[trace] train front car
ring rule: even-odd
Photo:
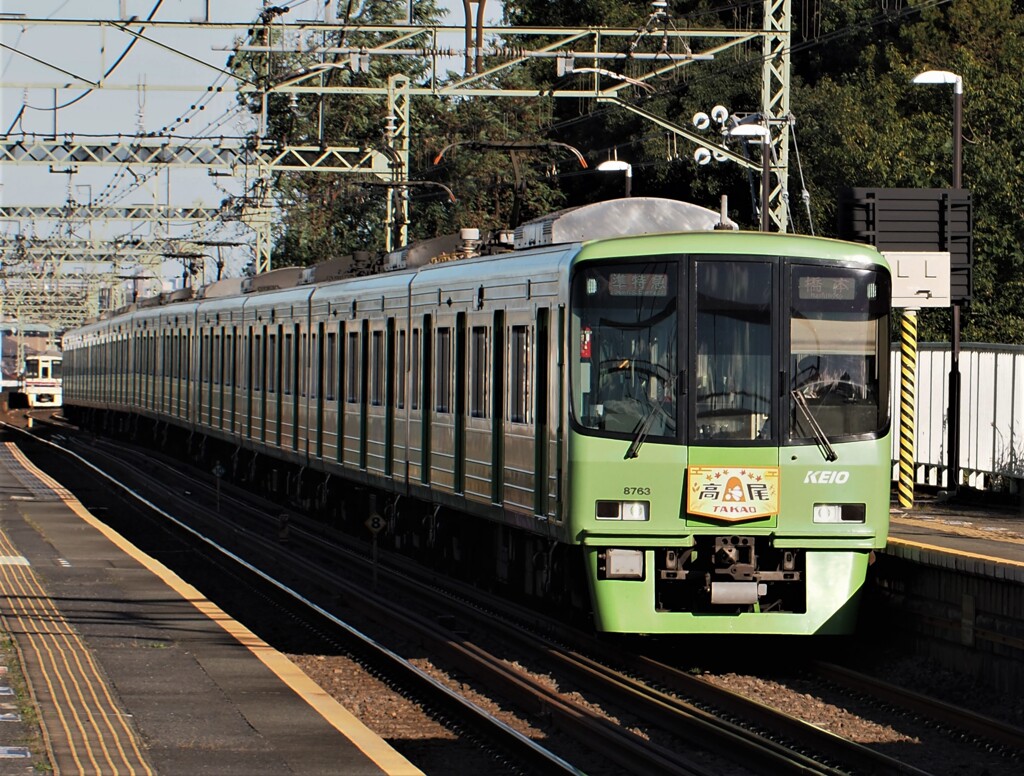
[[[890,272],[881,255],[865,246],[815,238],[749,233],[716,232],[622,238],[586,244],[574,262],[571,279],[569,488],[571,535],[584,546],[597,627],[602,631],[659,634],[698,633],[800,634],[848,633],[855,627],[857,600],[873,550],[885,546],[888,528],[890,471],[889,364]]]

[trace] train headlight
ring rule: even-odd
[[[645,521],[649,520],[649,502],[645,501],[596,501],[596,519],[603,520]]]
[[[619,549],[607,549],[602,553],[603,559],[603,571],[602,578],[607,579],[632,580],[644,580],[644,551],[640,549]]]
[[[823,504],[819,503],[813,505],[813,523],[830,523],[834,524],[845,523],[864,523],[866,519],[866,508],[864,504]]]

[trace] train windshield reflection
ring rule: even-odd
[[[790,437],[794,439],[813,438],[814,432],[811,423],[799,407],[797,394],[805,400],[808,410],[828,438],[878,433],[888,424],[888,343],[889,311],[886,278],[882,273],[872,270],[794,266],[791,279],[790,340]]]
[[[677,427],[678,324],[677,317],[678,284],[676,262],[647,262],[586,267],[576,274],[573,284],[573,334],[578,345],[573,378],[573,409],[577,421],[586,428],[635,435],[643,426],[646,437],[675,437]]]

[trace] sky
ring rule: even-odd
[[[234,94],[210,92],[231,83],[223,71],[233,38],[245,29],[144,29],[145,40],[115,29],[78,24],[54,25],[31,24],[28,20],[147,19],[156,8],[155,20],[251,23],[264,7],[264,0],[0,0],[0,39],[0,132],[15,140],[25,134],[48,135],[70,133],[108,138],[150,133],[172,134],[181,141],[196,137],[240,137],[253,128],[252,119],[238,108]],[[55,206],[70,202],[126,206],[140,204],[217,207],[225,197],[243,194],[246,182],[240,178],[214,177],[201,170],[107,167],[80,167],[69,173],[66,168],[51,171],[47,166],[0,164],[0,202],[5,205]],[[144,235],[152,226],[122,223],[15,222],[0,218],[0,234],[37,236],[68,235],[109,239],[116,235]],[[284,17],[288,22],[325,19],[324,0],[278,0],[273,4],[291,9]],[[253,255],[251,247],[221,249],[229,274],[238,275]],[[252,243],[253,232],[236,223],[206,236],[210,239]],[[451,8],[447,24],[462,23],[462,2],[446,0],[441,5]],[[501,11],[498,0],[486,5],[488,22],[497,24]],[[172,237],[188,234],[188,224],[167,224]],[[178,262],[170,262],[164,273],[169,279],[180,273]],[[81,81],[104,82],[110,89],[88,89]],[[399,17],[405,18],[405,3],[395,3]],[[125,28],[143,31],[140,21]],[[215,270],[210,261],[207,280]]]

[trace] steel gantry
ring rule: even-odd
[[[151,46],[168,48],[153,36],[161,30],[224,30],[245,42],[224,47],[225,52],[264,55],[264,71],[258,76],[203,62],[230,82],[216,91],[256,100],[261,106],[261,128],[252,139],[108,136],[104,138],[17,133],[0,137],[0,164],[75,165],[120,165],[221,170],[257,181],[235,213],[256,232],[256,270],[270,269],[272,211],[270,196],[271,176],[278,173],[309,172],[350,175],[388,188],[386,248],[405,242],[409,229],[410,104],[413,97],[504,97],[592,99],[621,107],[653,122],[694,145],[719,153],[752,170],[768,169],[773,179],[768,206],[774,228],[784,232],[788,225],[788,151],[791,0],[764,0],[762,25],[756,29],[677,29],[663,0],[654,1],[649,19],[638,28],[525,28],[476,25],[468,18],[464,26],[423,25],[409,22],[389,25],[359,25],[333,19],[284,22],[281,8],[265,8],[260,22],[178,21],[123,19],[0,19],[0,24],[86,26],[124,33]],[[760,119],[771,134],[761,150],[771,158],[762,165],[730,150],[721,141],[699,135],[637,106],[632,98],[637,93],[653,93],[664,76],[684,67],[710,60],[731,49],[761,41],[763,54]],[[373,147],[336,144],[322,134],[314,144],[272,144],[264,133],[271,95],[380,96],[386,103],[380,144]],[[139,85],[86,78],[54,67],[57,81],[3,85],[25,89],[138,91]],[[522,63],[551,61],[551,86],[522,88],[502,85],[501,79]],[[372,61],[393,60],[392,75],[382,80],[325,78],[328,71],[342,71],[347,77],[368,72]],[[400,73],[400,63],[413,57],[425,67],[415,81]],[[192,91],[196,84],[165,84],[153,90]],[[339,45],[327,44],[328,37],[340,32]],[[462,60],[461,70],[451,67],[452,60]]]
[[[168,260],[203,259],[205,245],[187,240],[153,237],[109,240],[66,237],[0,236],[0,255],[4,256],[0,270],[0,291],[3,295],[6,316],[22,323],[48,323],[60,332],[108,310],[114,309],[134,300],[140,283],[149,283],[159,288],[158,278],[163,264]]]

